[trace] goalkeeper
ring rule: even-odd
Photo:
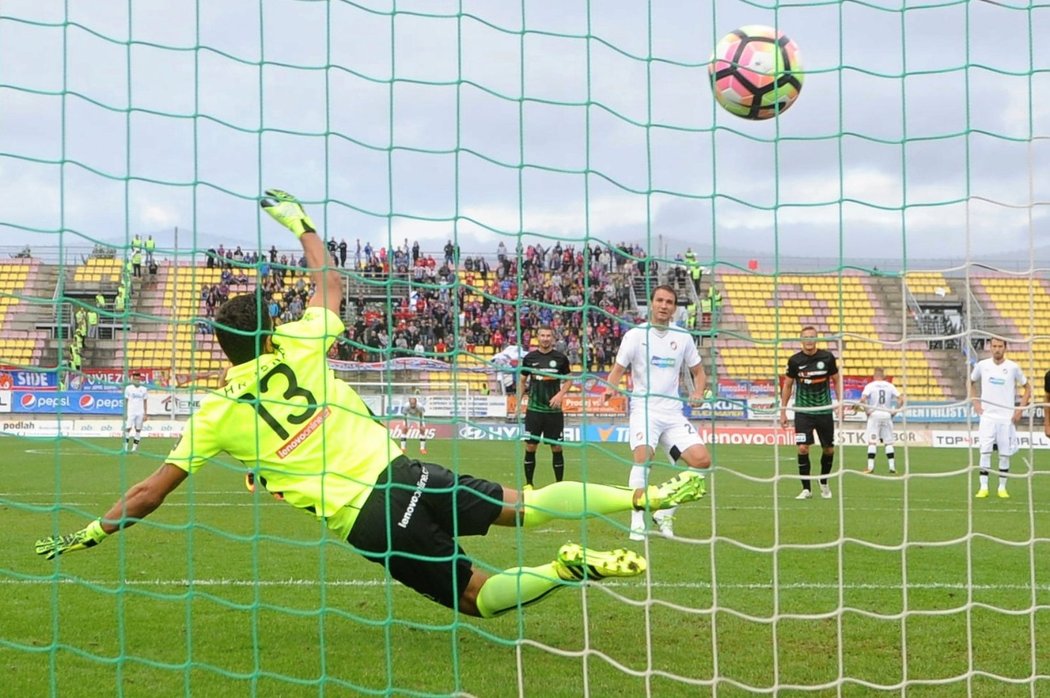
[[[216,315],[216,337],[231,363],[224,387],[205,398],[186,425],[181,438],[158,471],[134,486],[102,517],[78,532],[37,541],[36,552],[48,558],[93,546],[148,516],[192,473],[222,451],[254,467],[254,481],[292,505],[315,516],[366,558],[385,567],[390,576],[429,598],[463,613],[487,618],[539,600],[558,588],[584,580],[640,575],[646,568],[646,559],[629,550],[593,551],[572,543],[562,546],[553,561],[536,567],[514,568],[492,575],[474,567],[459,547],[454,535],[484,535],[491,525],[536,526],[556,518],[573,518],[631,510],[666,508],[704,496],[703,478],[688,471],[661,485],[636,490],[566,481],[526,493],[407,458],[354,390],[336,378],[325,362],[327,351],[345,328],[338,315],[343,282],[337,272],[323,269],[329,263],[324,243],[298,201],[284,192],[269,189],[261,202],[264,211],[299,237],[316,290],[302,319],[274,329],[257,293],[235,297],[220,307]]]

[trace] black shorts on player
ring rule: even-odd
[[[425,596],[451,609],[463,595],[472,574],[472,564],[455,540],[456,536],[485,535],[503,509],[503,488],[499,484],[465,475],[458,476],[438,464],[422,463],[400,455],[377,478],[375,487],[362,508],[346,540],[365,558],[384,566],[392,578]]]
[[[834,418],[832,414],[820,414],[796,413],[794,421],[795,431],[795,445],[811,445],[815,443],[814,436],[815,431],[823,448],[834,447]]]
[[[527,410],[525,416],[524,427],[526,435],[526,441],[531,444],[538,444],[542,438],[547,444],[558,444],[562,441],[564,425],[564,413],[560,411],[554,412],[543,412],[535,410]]]

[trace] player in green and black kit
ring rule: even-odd
[[[524,465],[526,489],[532,489],[536,463],[536,452],[541,439],[551,446],[553,468],[556,482],[562,481],[564,473],[564,456],[561,442],[564,425],[562,402],[571,384],[561,377],[570,374],[570,363],[565,354],[553,348],[554,334],[551,327],[545,325],[538,328],[537,337],[539,348],[526,354],[521,361],[522,370],[517,393],[517,410],[520,414],[522,397],[528,384],[528,404],[525,418],[526,450]]]
[[[831,471],[834,460],[834,420],[830,380],[835,379],[837,396],[842,397],[842,377],[838,370],[835,356],[829,351],[816,348],[817,331],[813,326],[806,326],[801,333],[802,350],[789,358],[781,396],[781,424],[783,428],[788,428],[787,407],[795,385],[794,425],[795,429],[795,442],[798,447],[798,465],[803,488],[797,499],[810,499],[812,495],[810,475],[811,470],[809,448],[814,442],[814,431],[819,439],[822,448],[820,485],[822,498],[829,499],[833,496],[826,477]],[[842,408],[841,404],[838,408],[840,420]]]

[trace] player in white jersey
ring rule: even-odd
[[[882,442],[884,446],[890,474],[896,473],[894,444],[893,417],[903,409],[905,400],[897,387],[885,379],[885,370],[877,367],[873,373],[873,380],[864,387],[856,409],[864,409],[867,415],[867,420],[865,433],[867,442],[867,465],[865,473],[874,473],[878,442]]]
[[[1020,420],[1023,410],[1029,405],[1031,397],[1031,386],[1019,366],[1005,357],[1006,340],[994,337],[990,342],[991,357],[977,362],[971,373],[971,392],[974,410],[980,416],[978,436],[980,451],[980,484],[976,498],[988,498],[988,483],[993,449],[997,449],[999,454],[998,462],[999,472],[998,497],[1009,498],[1006,485],[1010,466],[1010,458],[1017,449],[1017,439],[1014,423]],[[1017,386],[1021,386],[1023,393],[1019,407],[1017,403]]]
[[[650,322],[646,325],[632,328],[623,335],[613,368],[608,375],[605,400],[613,395],[626,371],[630,367],[633,386],[630,403],[630,443],[634,464],[630,472],[629,483],[631,487],[644,486],[648,479],[649,463],[658,445],[663,446],[673,462],[681,461],[691,468],[709,469],[711,460],[702,438],[683,413],[683,404],[679,396],[679,381],[683,364],[690,370],[694,385],[688,400],[698,405],[703,399],[706,386],[706,376],[692,336],[686,330],[669,325],[677,304],[677,294],[671,286],[660,285],[654,289],[650,301]],[[653,519],[662,534],[669,538],[674,537],[673,522],[674,508],[654,513]],[[644,540],[646,529],[644,511],[632,512],[630,540]]]
[[[142,375],[137,373],[132,376],[131,384],[127,385],[124,392],[126,425],[125,448],[130,447],[131,452],[137,451],[141,438],[141,433],[146,417],[146,406],[148,395],[148,391],[144,383]]]
[[[420,454],[427,455],[425,426],[424,419],[425,411],[422,405],[416,396],[410,396],[408,402],[402,413],[404,418],[402,434],[400,440],[400,446],[402,451],[406,451],[410,429],[413,423],[416,425],[419,434]]]

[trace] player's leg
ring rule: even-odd
[[[979,423],[978,435],[979,451],[979,487],[976,497],[985,499],[988,495],[988,484],[993,450],[995,446],[995,425],[990,419],[982,418]]]
[[[816,431],[821,444],[821,466],[819,483],[822,498],[829,499],[833,496],[827,477],[833,468],[835,448],[834,443],[834,415],[828,414],[826,415],[818,415],[816,421]]]
[[[1011,457],[1016,452],[1017,444],[1016,429],[1012,422],[997,425],[996,442],[998,446],[998,488],[997,493],[999,498],[1009,498],[1007,483],[1009,475]]]
[[[543,433],[540,413],[527,410],[524,423],[526,437],[524,463],[525,488],[531,490],[534,486],[534,479],[538,446]]]
[[[883,442],[888,463],[888,470],[890,474],[896,474],[895,455],[895,434],[893,428],[892,419],[882,420],[880,428],[880,438]]]
[[[131,450],[133,452],[137,451],[141,440],[141,433],[144,423],[144,419],[142,415],[137,415],[132,418],[133,436],[133,444]]]
[[[604,551],[589,550],[573,542],[561,546],[553,562],[540,566],[511,568],[491,576],[475,570],[460,600],[459,611],[485,618],[490,618],[542,600],[554,591],[586,581],[597,581],[610,577],[629,577],[641,575],[648,566],[644,557],[627,549]]]
[[[649,462],[653,455],[660,438],[659,426],[654,416],[647,410],[632,410],[629,421],[630,445],[632,452],[632,465],[629,475],[628,486],[632,489],[644,488],[648,486]],[[636,541],[644,540],[646,528],[645,511],[634,511],[631,517],[629,539]]]
[[[564,426],[564,416],[562,412],[555,412],[546,416],[545,423],[544,436],[550,444],[552,456],[552,466],[555,482],[561,482],[564,478],[564,455],[562,441]]]
[[[870,474],[874,472],[877,450],[877,446],[879,435],[877,421],[873,416],[869,416],[866,423],[865,432],[865,437],[867,444],[867,463],[865,473]]]
[[[668,456],[673,463],[680,464],[699,470],[707,470],[711,465],[711,459],[701,436],[690,422],[682,416],[677,415],[660,424],[662,434],[660,443],[666,446]],[[667,538],[674,538],[674,517],[677,506],[653,512],[653,519],[662,535]]]
[[[562,545],[553,561],[536,567],[515,567],[491,576],[472,567],[452,536],[483,534],[494,524],[518,525],[547,517],[574,518],[591,513],[609,513],[644,505],[647,493],[659,504],[673,504],[688,497],[687,479],[645,492],[631,492],[615,487],[565,482],[524,494],[520,501],[517,490],[468,476],[458,477],[441,466],[398,458],[377,481],[377,486],[362,508],[346,539],[365,557],[384,566],[393,578],[443,605],[471,615],[488,618],[539,601],[556,590],[581,581],[643,574],[647,561],[629,550],[592,551],[575,544]],[[534,498],[541,505],[533,506],[529,501]]]
[[[425,424],[422,418],[418,418],[417,423],[417,427],[419,431],[419,439],[420,455],[427,455],[427,446],[426,429]]]
[[[801,480],[802,489],[796,499],[808,499],[812,497],[811,469],[810,454],[809,456],[810,447],[814,442],[812,417],[805,413],[796,412],[794,420],[795,440],[798,449],[797,454],[798,468]]]
[[[402,421],[402,426],[400,442],[400,447],[403,452],[407,452],[408,438],[409,422],[407,417]]]

